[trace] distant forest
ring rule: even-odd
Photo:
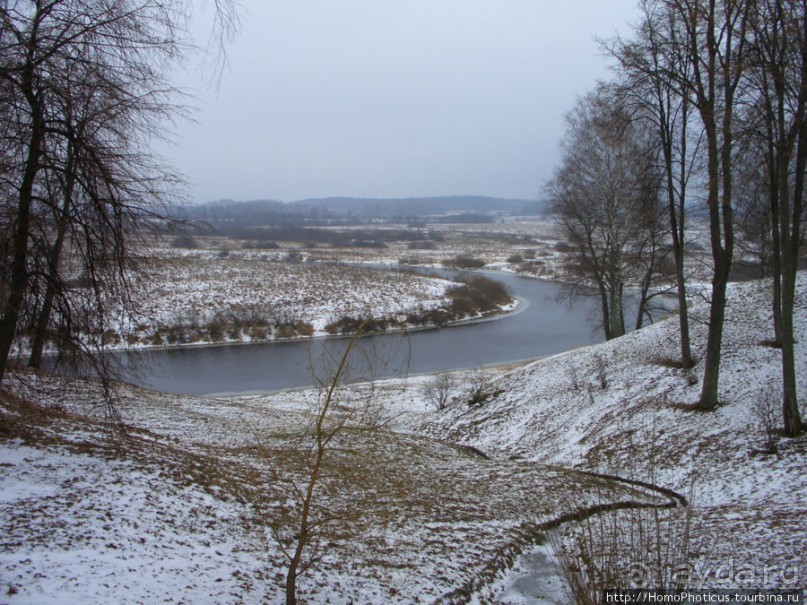
[[[450,196],[452,197],[396,198],[385,199],[340,197],[307,199],[288,203],[274,200],[254,200],[248,201],[220,200],[177,208],[174,213],[176,217],[196,221],[203,221],[216,231],[224,233],[249,227],[286,227],[344,225],[357,225],[375,223],[401,223],[419,227],[429,224],[452,223],[490,223],[502,216],[543,214],[545,203],[536,200],[496,198],[480,196]]]

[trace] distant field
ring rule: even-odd
[[[326,334],[328,325],[345,317],[380,317],[405,319],[408,314],[424,313],[445,304],[447,290],[454,284],[450,281],[405,273],[369,270],[365,268],[280,258],[272,251],[204,249],[193,250],[160,249],[158,258],[147,267],[137,296],[141,314],[127,332],[132,344],[186,344],[196,342],[255,341]]]
[[[456,223],[443,223],[420,226],[391,223],[372,225],[282,229],[252,229],[251,234],[260,233],[260,239],[251,238],[237,239],[220,236],[195,236],[194,243],[204,248],[220,251],[254,251],[276,260],[336,261],[343,262],[367,262],[389,264],[409,264],[441,266],[452,263],[459,255],[479,260],[484,265],[511,265],[513,270],[522,271],[549,278],[555,278],[563,272],[562,266],[569,250],[555,235],[555,227],[550,220],[537,217],[511,218],[497,222],[478,224]]]

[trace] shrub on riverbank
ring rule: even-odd
[[[179,345],[206,342],[216,343],[220,342],[248,340],[255,341],[267,340],[271,337],[282,339],[314,336],[314,328],[312,324],[293,317],[282,316],[270,317],[255,313],[217,312],[210,321],[203,323],[195,316],[179,318],[171,325],[139,340],[134,340],[129,344],[163,345]]]
[[[368,333],[385,331],[391,329],[403,327],[402,323],[391,318],[377,318],[357,316],[345,316],[326,325],[325,330],[330,334],[336,335],[343,334],[354,334],[358,332],[360,327],[362,327],[362,332]]]
[[[453,258],[444,260],[443,265],[448,268],[465,269],[479,269],[485,266],[486,263],[483,259],[474,257],[466,254],[459,254]]]
[[[365,332],[376,332],[408,327],[441,326],[449,322],[482,316],[492,313],[513,302],[512,294],[502,283],[486,277],[473,275],[475,276],[459,276],[460,283],[447,291],[448,301],[439,308],[425,309],[407,314],[404,320],[393,317],[384,317],[344,316],[328,324],[324,329],[330,334],[336,335],[353,334],[363,322]]]
[[[482,276],[460,277],[462,284],[449,290],[448,294],[452,301],[452,306],[462,318],[481,313],[488,313],[512,302],[512,295],[505,285],[495,280]]]

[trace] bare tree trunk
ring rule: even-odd
[[[674,235],[673,240],[673,252],[675,265],[676,289],[679,324],[680,352],[681,357],[680,362],[682,368],[691,368],[694,364],[693,358],[691,352],[691,339],[689,325],[688,305],[686,283],[684,260],[684,249],[680,235]],[[676,225],[674,220],[670,223],[675,234]]]
[[[713,409],[719,404],[718,391],[723,331],[724,327],[727,285],[732,261],[731,248],[724,240],[729,241],[729,233],[725,232],[726,226],[731,227],[731,217],[721,216],[721,211],[726,212],[726,205],[730,200],[724,190],[722,202],[719,195],[720,177],[717,134],[714,122],[706,125],[707,143],[709,192],[708,197],[710,236],[713,264],[712,295],[710,310],[703,383],[698,406],[703,409]],[[730,154],[730,149],[722,152]]]
[[[610,294],[609,311],[610,311],[608,320],[610,329],[610,338],[612,339],[624,336],[625,332],[625,327],[623,305],[623,286],[621,282],[612,284]]]
[[[643,320],[645,315],[648,314],[648,306],[649,294],[652,278],[652,272],[648,270],[642,280],[640,287],[640,297],[635,324],[635,330],[641,329],[644,324]]]
[[[27,282],[28,248],[34,185],[40,166],[40,158],[45,135],[45,126],[43,116],[41,93],[34,89],[32,55],[36,42],[31,42],[27,70],[22,79],[24,92],[31,116],[31,127],[23,176],[19,190],[14,236],[9,293],[0,322],[0,387],[3,382],[8,365],[11,347],[15,337],[21,309],[24,302]],[[31,35],[35,41],[36,31]]]
[[[613,334],[611,328],[611,314],[609,306],[609,297],[606,288],[601,279],[598,279],[598,289],[600,300],[600,305],[602,317],[602,323],[605,340],[607,341],[613,339]]]
[[[710,234],[713,263],[712,295],[703,384],[698,406],[703,409],[714,409],[719,403],[718,387],[728,279],[733,260],[734,236],[732,188],[733,117],[735,110],[735,93],[743,71],[745,32],[748,3],[708,0],[705,7],[705,48],[699,49],[697,21],[692,23],[691,39],[698,107],[705,129],[707,141],[708,203]],[[715,31],[721,29],[719,40]],[[721,92],[718,98],[718,83]]]
[[[724,132],[724,138],[722,151],[723,185],[722,198],[718,206],[716,183],[714,192],[710,184],[710,207],[709,212],[714,268],[712,284],[712,293],[703,384],[698,406],[704,409],[714,409],[719,403],[718,389],[721,354],[727,298],[727,289],[733,254],[733,215],[731,205],[731,175],[726,173],[731,171],[731,135]],[[716,169],[717,153],[710,153],[710,181],[717,178]],[[730,129],[730,122],[725,129]]]
[[[43,299],[42,307],[38,315],[31,347],[31,353],[29,357],[28,366],[35,369],[40,368],[45,344],[47,339],[54,301],[60,286],[59,272],[61,257],[67,226],[66,207],[57,227],[57,236],[50,261],[45,295]]]
[[[687,131],[689,103],[685,96],[682,102],[681,158],[678,182],[678,200],[675,199],[674,188],[668,201],[675,267],[676,272],[677,299],[679,314],[679,324],[681,359],[681,368],[691,368],[694,364],[691,352],[691,343],[685,270],[685,223],[686,189],[688,181],[686,157],[687,151]],[[672,186],[672,158],[670,158],[668,169],[670,176],[670,186]]]
[[[778,323],[778,342],[782,353],[783,407],[784,433],[789,436],[796,436],[801,432],[802,424],[798,408],[794,343],[794,310],[796,278],[798,261],[799,236],[798,227],[800,221],[802,193],[798,189],[803,188],[804,154],[801,145],[797,153],[797,170],[796,185],[793,192],[793,226],[795,233],[791,233],[791,210],[789,202],[777,210],[778,220],[773,232],[780,235],[774,238],[781,248],[774,247],[774,257],[779,256],[780,261],[778,269],[774,271],[774,294],[778,285],[779,293],[778,307],[774,307],[774,324]],[[780,158],[780,183],[787,183],[788,176],[787,169],[789,163]],[[779,190],[783,200],[789,201],[788,189],[780,185]],[[792,237],[796,238],[794,246]]]
[[[668,177],[668,187],[670,191],[668,202],[669,218],[672,240],[672,248],[675,267],[676,290],[679,321],[680,355],[680,363],[683,368],[690,368],[693,364],[691,349],[691,339],[690,335],[684,257],[684,199],[682,194],[680,206],[676,211],[676,203],[671,174]],[[667,172],[672,173],[672,161],[665,158],[665,161],[668,165]]]
[[[58,270],[58,264],[50,268],[48,276],[45,295],[43,299],[43,304],[37,319],[31,346],[31,351],[28,362],[28,367],[35,369],[41,368],[42,357],[49,330],[48,331],[54,301],[57,291],[57,285],[58,281],[56,277]],[[54,259],[53,263],[58,263],[58,259]]]
[[[796,171],[792,207],[789,212],[784,207],[780,213],[780,222],[783,248],[782,261],[782,287],[781,316],[782,350],[783,400],[784,433],[789,436],[797,436],[803,428],[798,401],[796,372],[794,324],[794,313],[796,282],[801,235],[800,227],[803,216],[803,201],[805,182],[805,169],[807,169],[807,122],[804,105],[807,100],[802,97],[802,114],[799,128],[795,167]],[[807,82],[807,44],[802,45],[802,83]],[[804,19],[807,26],[807,14]]]
[[[725,264],[722,245],[719,203],[719,185],[718,148],[716,127],[713,120],[704,119],[707,142],[708,205],[710,237],[713,265],[712,295],[706,351],[704,374],[698,407],[709,409],[717,407],[721,347],[726,295],[726,281],[723,268]],[[710,113],[702,108],[701,112],[707,119]]]
[[[800,229],[803,218],[803,204],[807,161],[807,2],[802,1],[796,5],[802,19],[797,20],[800,26],[800,33],[798,39],[800,63],[800,83],[795,121],[797,125],[795,176],[792,197],[792,207],[789,203],[784,207],[780,207],[780,217],[782,252],[782,286],[781,309],[783,398],[783,409],[784,431],[787,436],[796,437],[804,428],[799,409],[795,356],[794,313],[796,283],[801,235]]]
[[[47,339],[54,301],[62,282],[59,277],[62,252],[69,223],[71,205],[75,183],[74,161],[75,157],[75,150],[72,143],[68,143],[62,207],[57,217],[57,232],[49,262],[46,290],[41,310],[38,316],[31,348],[28,366],[36,369],[40,368],[45,344]]]
[[[285,586],[285,605],[296,605],[297,601],[296,596],[296,589],[298,573],[298,569],[301,562],[304,546],[309,536],[300,534],[298,537],[297,547],[291,560],[287,572]]]
[[[723,331],[725,315],[727,285],[731,262],[722,257],[716,263],[712,285],[712,298],[710,306],[709,325],[703,382],[698,407],[705,409],[714,409],[719,403],[718,395],[719,377]]]
[[[795,295],[796,270],[789,260],[783,259],[782,302],[782,359],[784,432],[788,436],[795,437],[802,431],[803,425],[799,409],[796,374],[796,363],[794,347],[794,319],[793,315]]]
[[[782,302],[782,287],[781,278],[782,272],[780,226],[780,191],[779,186],[781,169],[779,165],[781,160],[774,148],[768,151],[772,156],[771,160],[769,197],[771,213],[771,242],[772,246],[771,255],[773,294],[772,310],[773,316],[774,344],[777,348],[782,346],[782,328],[781,324]]]

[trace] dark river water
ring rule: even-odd
[[[388,377],[477,367],[535,358],[561,352],[602,340],[601,331],[596,329],[597,303],[594,297],[576,300],[573,308],[560,298],[561,284],[505,274],[487,274],[506,284],[521,301],[522,310],[493,320],[399,334],[382,334],[360,338],[350,357],[350,368],[341,376],[350,380]],[[313,385],[330,380],[349,341],[342,337],[288,342],[194,347],[149,350],[137,353],[137,363],[133,365],[131,356],[121,355],[125,369],[137,366],[138,371],[126,370],[125,379],[143,386],[174,393],[198,395],[256,392]]]

